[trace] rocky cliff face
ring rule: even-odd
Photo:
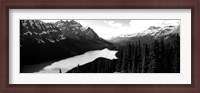
[[[61,20],[54,23],[46,23],[42,21],[38,20],[20,20],[20,59],[21,65],[28,64],[35,64],[44,62],[60,60],[69,57],[81,54],[88,51],[92,50],[96,50],[106,48],[114,49],[115,47],[113,44],[105,40],[100,37],[94,32],[92,28],[88,27],[84,27],[79,23],[73,20],[69,21],[63,21]]]

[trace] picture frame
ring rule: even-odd
[[[89,0],[83,1],[79,0],[71,1],[57,1],[53,0],[49,2],[50,1],[41,1],[37,0],[29,1],[18,0],[20,1],[12,0],[5,0],[1,2],[1,73],[1,78],[0,82],[1,86],[1,92],[6,93],[19,93],[23,92],[42,93],[52,93],[57,92],[61,93],[70,92],[83,92],[87,93],[94,92],[125,92],[155,93],[155,92],[162,93],[174,92],[175,93],[200,93],[199,82],[200,78],[199,76],[200,72],[199,65],[199,26],[199,0],[182,0],[184,1],[176,0],[165,0],[161,1],[157,0],[140,0],[142,1],[134,0],[110,0],[112,1],[100,0],[95,1]],[[192,77],[191,84],[9,84],[9,56],[9,18],[9,9],[191,9],[192,13],[191,17],[192,23],[192,27],[191,32],[192,30],[192,56],[191,54],[192,60],[192,65],[191,69]]]

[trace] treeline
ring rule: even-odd
[[[117,55],[118,59],[116,60],[110,60],[103,58],[96,59],[96,60],[87,64],[80,66],[78,66],[67,72],[72,73],[112,73],[116,72],[121,73],[179,73],[180,71],[180,37],[177,33],[176,35],[172,35],[167,38],[162,37],[164,38],[154,39],[153,41],[146,43],[142,42],[140,39],[136,41],[132,42],[129,43],[123,46],[118,46],[118,51]]]

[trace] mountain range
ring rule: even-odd
[[[147,30],[140,32],[132,34],[120,35],[121,36],[114,37],[110,40],[109,41],[116,44],[121,44],[121,45],[132,42],[140,40],[145,43],[149,42],[153,41],[151,40],[159,39],[163,38],[167,40],[168,39],[169,41],[171,37],[172,39],[172,36],[178,34],[180,37],[180,25],[178,26],[168,25],[170,26],[158,27],[154,26],[150,26]]]
[[[162,27],[152,26],[151,26],[144,31],[138,33],[132,34],[121,35],[113,38],[109,40],[104,40],[103,38],[99,37],[97,33],[90,27],[84,27],[79,23],[74,20],[70,20],[65,21],[61,20],[53,23],[47,23],[40,20],[20,20],[20,71],[23,70],[23,66],[25,65],[38,64],[48,62],[52,62],[61,60],[70,57],[82,54],[88,51],[95,50],[100,50],[106,48],[110,49],[111,50],[120,50],[116,55],[117,57],[122,59],[123,58],[118,56],[123,54],[123,52],[120,48],[121,46],[125,46],[128,44],[132,43],[137,45],[138,41],[142,43],[149,44],[154,42],[154,40],[159,40],[164,39],[165,43],[170,42],[174,42],[176,38],[176,34],[180,36],[180,26],[175,26],[171,25]],[[111,64],[115,64],[115,62],[107,60],[103,58],[99,58],[101,59],[96,59],[93,63],[95,64],[102,60],[106,62],[111,62]],[[85,64],[84,66],[79,66],[85,69],[85,67],[91,66],[91,63],[87,64],[89,65]],[[68,72],[74,72],[74,70],[72,70]]]
[[[38,20],[20,20],[20,60],[21,65],[28,64],[34,64],[51,61],[55,61],[70,57],[77,55],[79,55],[91,50],[99,50],[104,48],[115,49],[116,49],[115,45],[105,40],[100,37],[94,32],[92,28],[88,27],[84,27],[79,23],[73,20],[69,21],[64,21],[60,20],[55,23],[46,23],[42,21]]]

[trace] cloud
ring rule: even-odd
[[[90,23],[90,20],[75,20],[80,23],[84,26],[88,26],[92,28],[99,36],[105,39],[112,39],[110,38],[114,37],[124,34],[132,34],[140,32],[147,30],[150,26],[158,26],[163,27],[169,25],[175,25],[175,26],[180,24],[180,20],[130,20],[130,22],[125,24],[123,22],[119,22],[116,20],[98,20],[97,19],[95,24],[94,20],[95,21],[94,19],[92,23],[91,21]]]
[[[180,25],[180,20],[166,20],[162,22],[161,25],[166,25],[164,26],[168,25],[172,25],[176,26]]]
[[[126,26],[121,23],[119,23],[115,21],[105,21],[103,22],[110,26],[113,28],[107,28],[107,31],[104,30],[104,34],[107,33],[107,35],[106,39],[110,39],[109,38],[118,36],[124,34],[132,34],[140,32],[147,30],[150,26],[160,26],[161,24],[162,22],[163,24],[163,20],[132,20],[130,21],[128,27],[126,24]],[[105,36],[106,35],[102,36],[105,37]]]
[[[58,21],[59,21],[61,20],[53,20],[43,19],[45,20],[40,20],[46,23],[52,23],[50,22],[54,23]],[[67,20],[63,20],[61,21],[66,21]]]
[[[130,30],[131,28],[134,32],[134,33],[143,31],[147,29],[151,26],[157,26],[161,23],[162,23],[163,20],[131,20],[130,23]]]
[[[180,25],[180,20],[131,20],[130,23],[129,31],[130,30],[134,33],[136,33],[146,30],[151,26],[157,26],[162,27],[170,25],[176,26]]]
[[[103,22],[109,25],[109,26],[116,27],[118,28],[123,26],[123,24],[122,23],[118,23],[114,21],[105,21]]]

